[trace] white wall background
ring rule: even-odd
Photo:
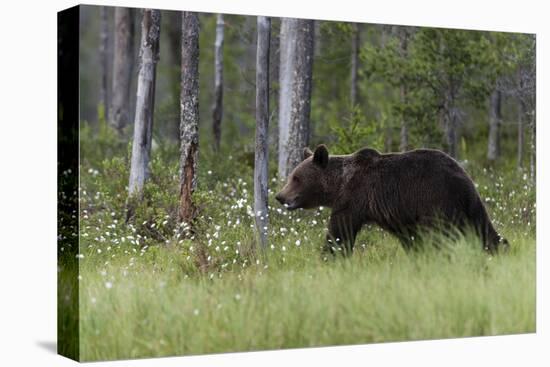
[[[56,332],[56,12],[76,3],[60,0],[31,3],[19,0],[4,3],[2,8],[0,70],[0,169],[0,366],[66,366],[74,363],[54,354]],[[285,0],[268,1],[248,0],[193,0],[179,1],[159,0],[98,1],[98,4],[141,7],[154,6],[163,9],[177,9],[257,15],[305,17],[309,18],[537,33],[538,166],[537,221],[538,236],[537,263],[537,334],[325,348],[127,361],[94,363],[94,366],[207,366],[223,364],[241,366],[300,365],[358,365],[487,366],[550,365],[548,282],[550,262],[545,246],[550,238],[547,224],[550,219],[547,187],[550,183],[546,159],[550,157],[550,145],[543,144],[550,136],[548,125],[549,111],[550,22],[544,0],[507,1],[503,0],[462,0],[458,1],[396,0],[367,1],[339,0],[334,2]]]

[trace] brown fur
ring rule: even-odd
[[[351,252],[357,234],[363,224],[374,223],[396,236],[407,250],[412,248],[421,229],[432,229],[453,226],[463,232],[470,228],[477,232],[485,249],[491,252],[496,251],[501,242],[507,245],[507,241],[500,237],[493,227],[480,197],[471,179],[458,163],[448,155],[438,150],[420,149],[402,153],[381,154],[375,150],[366,148],[350,155],[330,156],[325,146],[320,144],[313,154],[308,148],[304,149],[304,159],[288,177],[288,181],[276,198],[290,210],[325,206],[332,209],[327,236],[328,248],[340,247]]]

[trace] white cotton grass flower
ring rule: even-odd
[[[108,281],[106,283],[105,281],[105,286],[107,289],[111,289],[113,286],[112,282]]]

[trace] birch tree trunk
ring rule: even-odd
[[[108,112],[109,104],[108,99],[109,95],[108,86],[108,19],[107,8],[104,6],[100,6],[100,15],[101,21],[100,25],[101,29],[100,38],[100,47],[99,52],[101,68],[101,76],[100,99],[100,103],[103,109],[104,117],[106,121],[109,121],[109,116]]]
[[[281,22],[280,18],[270,18],[271,23],[270,34],[270,81],[279,80],[280,66],[280,26]],[[273,121],[274,116],[279,110],[279,88],[275,88],[271,87],[270,94],[270,102],[272,102],[271,109],[270,121]],[[272,129],[270,139],[270,144],[278,144],[279,138],[279,133],[278,129]],[[273,33],[275,29],[279,29],[279,33],[274,35]]]
[[[112,102],[110,110],[110,121],[112,126],[120,132],[129,124],[130,116],[130,92],[131,80],[134,64],[134,20],[132,8],[118,7],[115,10],[114,54],[113,61],[112,96]]]
[[[193,12],[183,12],[182,17],[181,95],[180,100],[181,109],[180,126],[181,153],[180,158],[180,208],[179,213],[180,221],[189,223],[195,218],[195,206],[192,200],[192,195],[196,187],[196,174],[199,143],[198,131],[199,115],[199,25],[198,14]]]
[[[490,99],[489,126],[488,149],[487,153],[487,157],[489,161],[495,161],[499,158],[500,154],[500,128],[502,119],[501,110],[501,91],[495,90],[491,95]]]
[[[289,138],[290,115],[292,96],[293,73],[295,60],[295,54],[296,50],[294,41],[296,37],[296,25],[297,20],[292,18],[282,18],[281,22],[279,46],[280,50],[279,75],[279,103],[278,124],[279,132],[278,155],[278,179],[285,180],[288,173],[287,165],[289,152],[286,145]]]
[[[283,97],[290,98],[290,102],[284,101],[290,105],[290,112],[288,130],[285,140],[280,145],[286,156],[286,160],[284,161],[280,176],[286,178],[291,171],[302,161],[303,155],[303,148],[309,144],[310,126],[310,116],[313,60],[314,42],[314,20],[295,19],[293,26],[295,27],[294,36],[294,40],[284,40],[291,42],[295,48],[294,53],[294,58],[290,72],[292,80],[290,93]]]
[[[218,14],[216,24],[215,55],[215,79],[214,102],[212,109],[212,126],[214,138],[214,149],[216,152],[220,150],[221,132],[221,125],[223,114],[223,54],[224,32],[224,22],[222,14]]]
[[[352,109],[356,106],[358,98],[358,71],[359,59],[360,37],[360,23],[353,23],[352,39],[351,46],[351,67],[350,90],[350,102]]]
[[[258,17],[257,22],[257,42],[256,65],[256,124],[255,147],[254,186],[254,202],[255,220],[257,236],[263,250],[267,245],[268,205],[268,137],[269,115],[269,65],[270,43],[271,21],[269,17]]]
[[[160,22],[160,10],[144,9],[142,18],[141,29],[142,33],[140,51],[140,68],[138,78],[135,119],[129,185],[129,196],[141,196],[144,183],[148,175],[148,165],[150,160],[154,105],[154,101],[156,74],[156,66],[159,56]]]
[[[181,22],[182,16],[180,11],[167,12],[167,28],[162,30],[166,32],[169,45],[170,69],[170,96],[173,103],[170,111],[169,126],[168,133],[171,140],[178,144],[180,143],[180,128],[179,130],[180,120],[181,70],[181,49],[182,27]]]

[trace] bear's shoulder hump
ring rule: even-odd
[[[371,148],[363,148],[354,153],[355,156],[362,158],[370,159],[374,159],[380,157],[380,153],[376,150]]]

